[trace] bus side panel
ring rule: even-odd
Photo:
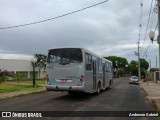
[[[93,87],[92,89],[93,84],[92,80],[93,72],[91,71],[87,71],[86,68],[86,62],[85,61],[86,53],[83,49],[82,51],[83,55],[83,70],[85,79],[84,84],[85,87],[83,88],[85,88],[84,91],[84,92],[88,93],[92,93],[92,91]]]
[[[106,72],[106,88],[110,87],[109,86],[110,80],[110,73],[108,72]]]
[[[93,72],[91,71],[85,71],[85,91],[89,93],[93,93]]]
[[[103,72],[102,71],[98,71],[98,75],[97,86],[99,81],[100,81],[101,85],[101,89],[103,89]]]
[[[113,84],[113,72],[110,72],[109,75],[109,80],[111,80],[111,87]]]

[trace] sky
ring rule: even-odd
[[[14,28],[8,29],[0,29],[0,58],[15,59],[31,59],[35,53],[47,54],[49,48],[64,47],[82,47],[87,49],[95,53],[100,56],[104,57],[109,56],[117,56],[126,58],[129,62],[132,60],[137,60],[134,51],[137,51],[138,47],[137,43],[139,38],[139,26],[141,23],[142,27],[140,34],[140,55],[148,61],[151,60],[152,67],[156,67],[156,55],[158,58],[158,45],[156,41],[151,44],[150,45],[145,55],[145,52],[150,42],[148,35],[150,30],[155,30],[157,23],[157,14],[153,10],[155,4],[155,0],[153,2],[152,10],[149,24],[147,29],[147,24],[152,0],[109,0],[103,4],[81,11],[77,13],[49,21],[41,23],[28,26]],[[47,19],[62,15],[77,10],[96,4],[105,0],[13,0],[0,0],[0,28],[26,24]],[[143,3],[143,7],[141,9],[140,5],[141,1]],[[157,28],[156,33],[155,38],[157,35]],[[145,37],[145,32],[146,33],[146,40]]]

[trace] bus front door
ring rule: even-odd
[[[93,61],[93,65],[92,63],[93,67],[93,90],[96,90],[97,86],[96,88],[97,81],[97,77],[96,66],[96,61]]]

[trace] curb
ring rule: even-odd
[[[140,85],[141,88],[144,92],[147,97],[148,95],[148,94],[142,86]]]
[[[152,101],[157,108],[159,112],[160,110],[160,100],[155,100],[157,99],[153,100]]]
[[[29,91],[25,91],[21,93],[18,93],[14,95],[10,96],[2,96],[1,95],[0,100],[4,100],[14,98],[28,95],[33,94],[41,93],[45,93],[47,91],[44,89],[40,89],[42,90]]]

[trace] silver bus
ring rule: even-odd
[[[46,67],[46,81],[47,79],[46,86],[46,90],[49,91],[68,91],[68,93],[79,92],[91,93],[95,93],[99,94],[100,91],[112,86],[113,82],[112,63],[112,62],[101,57],[100,57],[93,53],[83,48],[57,48],[55,49],[50,49],[48,52],[47,62]]]

